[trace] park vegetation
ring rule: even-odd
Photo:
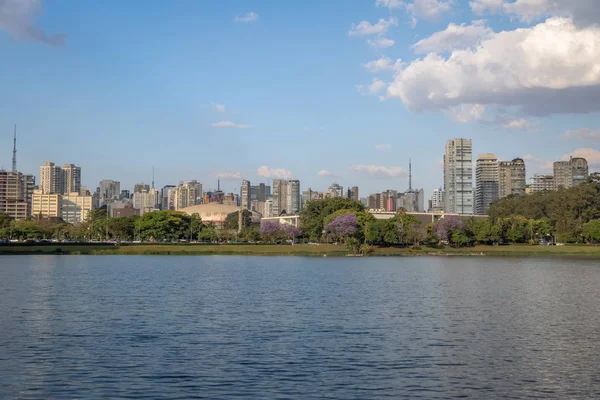
[[[493,203],[489,210],[489,218],[460,217],[448,215],[432,224],[422,224],[416,217],[401,210],[390,219],[377,219],[359,202],[350,199],[332,198],[308,202],[300,214],[300,227],[265,220],[260,226],[252,224],[250,211],[243,211],[242,230],[238,230],[238,211],[228,215],[221,230],[209,222],[203,222],[197,214],[191,215],[175,211],[159,211],[147,213],[140,217],[107,218],[105,209],[94,210],[82,224],[72,225],[58,219],[45,218],[33,218],[23,221],[15,221],[0,213],[0,238],[15,239],[47,239],[85,241],[187,242],[191,241],[210,242],[233,241],[240,242],[287,243],[308,242],[345,245],[354,254],[368,254],[376,247],[413,247],[427,246],[439,248],[443,246],[462,247],[478,244],[488,245],[556,243],[600,243],[600,183],[593,179],[588,183],[572,188],[521,196],[510,196]]]

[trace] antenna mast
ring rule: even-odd
[[[17,172],[17,161],[16,157],[17,153],[16,144],[17,139],[16,138],[16,125],[15,123],[14,128],[13,150],[12,165],[12,172]]]
[[[156,188],[155,187],[154,178],[155,178],[154,173],[154,166],[152,166],[152,189]]]
[[[412,171],[411,158],[409,158],[409,190],[407,191],[412,192]]]

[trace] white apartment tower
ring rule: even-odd
[[[473,184],[472,143],[471,139],[456,138],[456,139],[447,140],[444,158],[444,189],[446,197],[445,205],[447,213],[468,215],[473,213]]]
[[[251,201],[250,190],[251,192],[250,185],[250,181],[246,180],[242,180],[241,191],[241,207],[242,207],[249,210],[251,209]]]
[[[475,207],[474,212],[478,215],[483,215],[487,214],[490,204],[499,199],[499,162],[495,155],[490,153],[479,155],[476,165],[476,186]]]
[[[52,162],[45,162],[43,166],[40,167],[40,176],[39,187],[43,194],[53,194],[57,193],[62,194],[63,192],[63,172],[61,168],[57,166]]]
[[[63,188],[62,193],[66,194],[77,193],[81,192],[81,168],[72,164],[65,164],[62,169],[63,175]]]

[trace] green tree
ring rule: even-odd
[[[589,242],[596,243],[600,242],[600,219],[596,219],[588,222],[584,224],[583,229],[583,235],[585,239]]]
[[[326,218],[332,214],[339,210],[353,211],[361,212],[364,211],[364,205],[357,201],[344,198],[326,198],[328,199],[314,200],[308,202],[300,215],[301,229],[305,236],[308,236],[310,240],[315,241],[321,237]]]
[[[231,229],[238,230],[239,215],[239,211],[235,211],[227,215],[223,225],[224,229]],[[252,217],[252,213],[248,210],[244,209],[242,212],[242,229],[251,227]]]
[[[12,221],[12,220],[8,215],[4,213],[0,213],[0,229],[6,228],[10,228]]]

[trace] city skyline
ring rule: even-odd
[[[280,178],[301,180],[303,187],[326,188],[333,179],[345,187],[357,185],[363,193],[408,186],[408,160],[412,157],[414,185],[430,193],[442,184],[440,163],[443,153],[437,144],[452,138],[472,138],[473,156],[493,152],[501,160],[523,159],[528,165],[528,177],[552,172],[552,161],[581,156],[588,160],[591,172],[600,168],[598,98],[600,75],[595,70],[598,49],[578,45],[600,34],[592,3],[586,1],[576,8],[563,1],[552,9],[546,1],[528,14],[518,7],[491,7],[484,2],[418,1],[318,2],[300,5],[285,4],[201,2],[153,3],[140,8],[133,3],[112,7],[74,2],[32,2],[21,8],[19,0],[11,0],[4,5],[15,10],[0,17],[0,48],[8,61],[0,80],[0,166],[10,169],[14,124],[18,125],[19,171],[32,175],[44,161],[65,160],[83,168],[88,187],[104,179],[120,180],[124,188],[152,180],[152,166],[156,166],[156,187],[196,179],[209,187],[220,178],[225,191],[236,191],[242,178],[255,183]],[[480,73],[501,59],[497,79],[487,79]],[[326,23],[314,24],[314,15],[322,15]],[[517,51],[515,40],[523,44],[523,53]],[[562,39],[564,46],[546,46]],[[463,70],[476,71],[466,78]]]

